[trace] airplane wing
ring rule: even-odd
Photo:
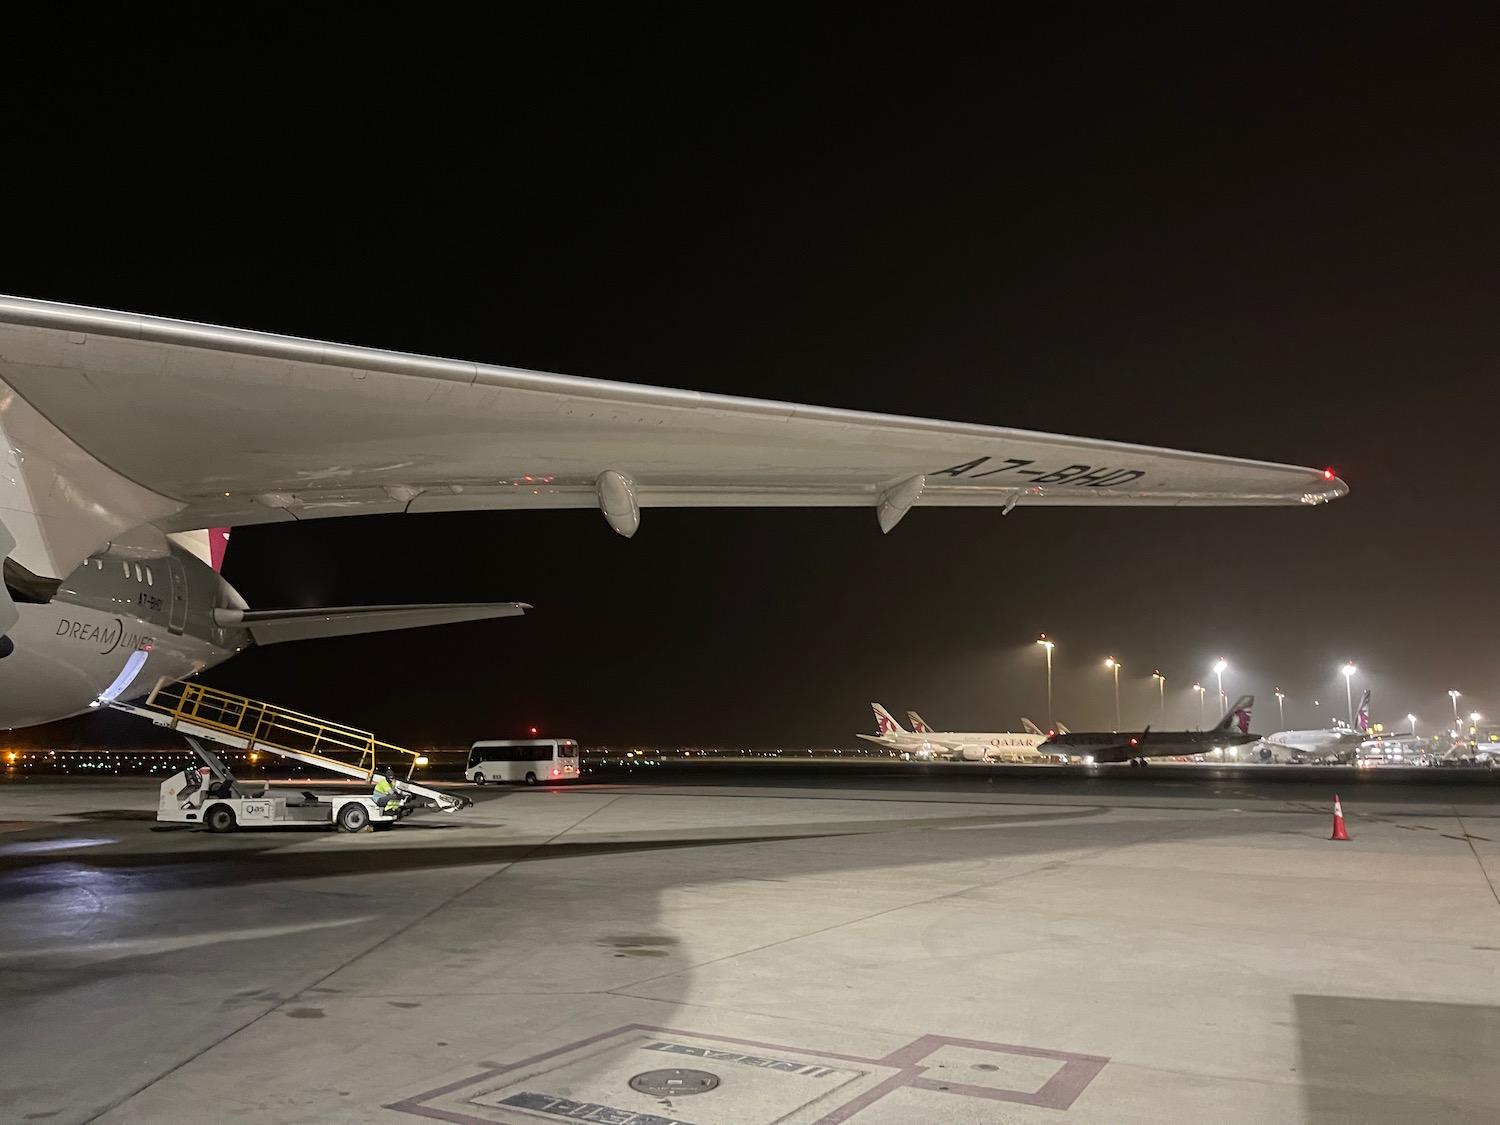
[[[13,557],[33,573],[58,576],[116,535],[148,523],[166,532],[355,514],[599,506],[615,530],[632,535],[643,508],[667,506],[869,506],[887,531],[913,506],[1148,505],[1313,505],[1342,496],[1348,488],[1328,471],[1041,433],[583,379],[11,297],[0,297],[0,424],[11,475],[0,474],[0,519],[19,542]]]

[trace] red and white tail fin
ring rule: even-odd
[[[1239,730],[1243,733],[1248,733],[1254,699],[1254,695],[1243,695],[1237,699],[1220,720],[1213,729],[1217,731],[1228,731],[1232,725],[1237,725]]]
[[[919,714],[912,710],[908,710],[907,715],[908,719],[912,725],[912,730],[916,733],[923,733],[927,734],[934,733],[933,728],[923,720]]]
[[[231,532],[231,528],[215,528],[208,530],[210,564],[215,572],[221,572],[224,559]]]
[[[1370,689],[1366,689],[1363,694],[1356,717],[1356,728],[1363,732],[1368,732],[1371,727],[1369,711],[1369,706],[1371,695]]]
[[[872,703],[877,725],[877,733],[882,736],[907,733],[882,705],[878,703]]]
[[[208,565],[216,572],[220,572],[223,564],[231,529],[227,528],[216,528],[176,533],[172,533],[169,538]]]

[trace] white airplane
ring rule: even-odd
[[[935,732],[925,718],[913,711],[906,711],[906,717],[912,726],[912,732],[921,735],[928,735]],[[1050,738],[1049,734],[1025,715],[1022,715],[1022,730],[1029,735],[1037,735],[1038,745]],[[1063,736],[1068,732],[1068,728],[1059,723],[1052,732]]]
[[[966,761],[1012,760],[1040,760],[1046,756],[1037,752],[1036,747],[1047,738],[1046,734],[1023,732],[974,733],[964,732],[935,732],[914,712],[908,711],[908,717],[913,725],[913,731],[906,731],[881,704],[872,703],[877,727],[877,735],[859,734],[859,738],[924,758],[955,758]]]
[[[1333,472],[1024,431],[604,382],[11,297],[0,297],[0,546],[5,585],[0,597],[0,728],[34,724],[73,715],[209,668],[251,644],[520,614],[524,603],[336,607],[316,610],[253,610],[210,566],[206,530],[266,522],[371,514],[598,506],[617,533],[634,535],[644,508],[655,506],[867,506],[888,533],[913,506],[1149,505],[1318,505],[1348,492]]]
[[[1261,741],[1271,747],[1285,749],[1291,762],[1331,762],[1352,760],[1361,743],[1369,738],[1370,723],[1369,708],[1372,693],[1367,688],[1362,695],[1354,726],[1339,724],[1327,729],[1282,731],[1265,736]]]

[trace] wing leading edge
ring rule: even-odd
[[[645,506],[871,506],[887,531],[913,506],[1147,505],[1151,506],[1316,505],[1346,494],[1344,482],[1315,469],[1020,430],[869,413],[561,376],[10,297],[0,297],[0,427],[33,412],[55,428],[53,462],[81,454],[113,472],[115,491],[129,494],[129,509],[100,515],[99,543],[142,514],[166,532],[294,519],[373,513],[599,506],[615,529],[631,535]],[[83,557],[71,542],[51,545],[52,568]],[[15,507],[0,496],[0,518],[12,524]],[[33,570],[26,534],[16,557]]]

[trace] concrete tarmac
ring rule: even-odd
[[[471,788],[476,808],[353,836],[300,828],[212,835],[154,824],[154,781],[24,777],[0,785],[0,1122],[198,1123],[611,1122],[621,1125],[897,1125],[901,1123],[1444,1123],[1500,1121],[1500,792],[1490,776],[1429,771],[1290,771],[1162,766],[1075,774],[1038,768],[814,770],[756,765],[553,789]],[[1334,788],[1343,795],[1351,842],[1328,841]]]

